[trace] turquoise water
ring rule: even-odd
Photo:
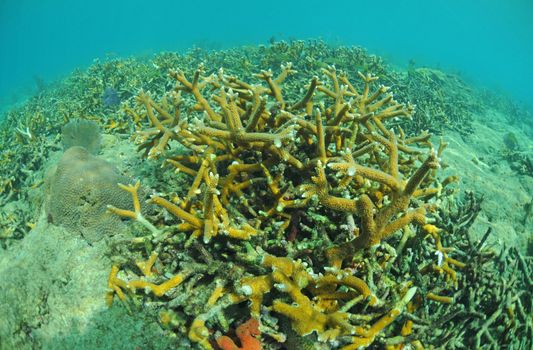
[[[533,113],[521,105],[533,106],[533,42],[533,0],[465,1],[447,0],[359,2],[355,1],[201,1],[0,0],[0,313],[0,349],[106,349],[301,350],[312,349],[533,349],[533,235]]]
[[[461,1],[457,0],[437,1],[418,0],[400,1],[276,1],[261,2],[249,1],[157,1],[151,2],[134,0],[100,1],[34,0],[0,0],[0,101],[4,105],[18,101],[25,95],[34,93],[38,84],[50,82],[68,74],[74,69],[88,66],[94,59],[112,56],[145,55],[165,50],[181,51],[194,46],[215,49],[247,44],[267,44],[269,40],[322,38],[331,43],[362,46],[385,57],[394,64],[405,65],[412,59],[418,65],[429,65],[461,73],[466,79],[501,91],[512,96],[517,100],[533,105],[533,65],[530,61],[533,57],[533,2],[529,0],[479,0]]]

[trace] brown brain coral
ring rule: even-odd
[[[83,147],[75,146],[68,149],[61,158],[56,168],[50,174],[47,180],[46,210],[48,217],[54,224],[63,226],[69,229],[80,230],[86,239],[92,242],[97,241],[110,234],[115,233],[122,228],[121,220],[117,216],[107,212],[107,205],[128,208],[132,206],[132,200],[130,195],[119,188],[116,183],[129,183],[129,179],[121,174],[113,165],[92,155]]]

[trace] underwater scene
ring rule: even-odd
[[[422,349],[533,349],[533,193],[533,4],[529,1],[337,1],[209,1],[190,3],[178,1],[133,1],[0,0],[0,320],[0,349],[197,349],[201,350]]]

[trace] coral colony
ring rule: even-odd
[[[74,75],[59,92],[67,96],[52,106],[42,107],[50,99],[36,100],[20,111],[8,117],[6,126],[19,131],[15,136],[2,129],[3,140],[16,139],[18,152],[3,151],[0,165],[5,176],[0,180],[1,200],[25,196],[39,186],[20,169],[5,164],[24,164],[29,169],[39,168],[50,150],[43,136],[55,133],[55,125],[70,125],[64,129],[93,135],[92,123],[65,123],[70,119],[89,119],[109,133],[129,137],[137,146],[144,173],[137,172],[135,181],[118,173],[114,167],[78,145],[69,149],[47,181],[49,224],[78,225],[80,220],[106,226],[90,237],[96,240],[112,237],[126,222],[130,235],[119,242],[120,249],[109,249],[112,260],[105,299],[110,308],[119,302],[134,314],[145,307],[157,310],[158,321],[170,336],[201,349],[311,349],[320,345],[345,350],[372,347],[392,349],[422,349],[436,345],[449,349],[510,346],[528,348],[533,334],[530,264],[515,248],[496,252],[484,246],[490,231],[479,241],[472,240],[467,232],[480,210],[480,198],[468,193],[454,210],[442,204],[453,200],[458,176],[441,176],[446,143],[432,144],[433,136],[409,121],[417,109],[404,98],[397,102],[402,86],[409,86],[409,96],[432,96],[432,87],[445,80],[452,87],[457,81],[430,71],[416,73],[433,82],[421,93],[416,84],[396,83],[405,78],[390,72],[379,59],[358,48],[331,48],[321,42],[294,42],[263,47],[208,53],[193,51],[186,55],[160,54],[148,65],[129,59],[96,64],[85,74]],[[426,102],[424,108],[452,111],[451,127],[469,132],[460,116],[468,114],[445,98],[433,98],[439,106]],[[27,215],[0,216],[3,227],[33,227]],[[25,233],[6,229],[1,236],[3,245]],[[119,103],[118,90],[123,101],[116,112],[106,108]],[[425,113],[424,125],[432,124],[432,114]],[[83,208],[75,206],[77,196],[85,200]],[[64,118],[64,123],[50,123],[48,118]],[[79,186],[73,180],[84,179]]]
[[[421,228],[421,233],[430,235],[440,258],[423,273],[442,275],[452,289],[456,279],[456,270],[465,267],[440,242],[441,229],[431,223],[434,199],[443,189],[435,174],[444,145],[435,150],[427,134],[408,137],[385,126],[387,119],[410,116],[414,106],[397,103],[387,87],[378,84],[376,76],[359,74],[363,89],[357,89],[346,75],[332,67],[322,70],[327,81],[311,76],[302,96],[284,92],[283,84],[288,76],[296,73],[288,63],[276,77],[271,71],[260,71],[252,83],[219,71],[217,75],[204,76],[200,66],[189,80],[181,70],[169,72],[178,85],[163,101],[154,101],[147,92],[142,92],[136,97],[150,126],[138,129],[137,137],[149,158],[164,157],[167,163],[191,179],[187,194],[182,199],[153,195],[148,201],[173,214],[167,224],[177,224],[176,231],[191,232],[187,244],[197,240],[208,246],[212,240],[225,239],[227,248],[210,254],[239,256],[250,266],[243,265],[235,280],[214,276],[207,309],[191,322],[188,333],[190,340],[210,350],[208,323],[234,304],[247,304],[253,321],[279,314],[287,318],[297,336],[304,336],[315,333],[319,341],[345,344],[342,349],[355,349],[368,346],[408,308],[413,309],[424,299],[445,303],[453,302],[448,290],[421,292],[410,278],[394,279],[380,275],[391,266],[399,254],[385,241],[413,223]],[[272,238],[282,238],[287,228],[293,225],[293,212],[311,208],[335,219],[353,223],[348,236],[338,240],[339,231],[321,232],[325,245],[313,248],[323,254],[298,258],[289,252],[282,256],[267,253]],[[113,266],[108,286],[122,300],[139,289],[160,297],[200,271],[183,269],[157,285],[151,271],[158,253],[156,248],[147,262],[139,262],[144,276],[139,279],[125,280],[118,277],[119,267]],[[111,207],[111,211],[119,215],[144,222],[140,209],[136,187],[122,187],[134,196],[135,212]],[[183,146],[183,152],[171,156],[166,151],[173,140]],[[160,242],[171,240],[172,231],[166,231],[153,238]],[[409,336],[413,321],[405,320],[403,335]],[[188,107],[182,95],[191,95],[196,103]],[[182,118],[182,110],[190,111],[195,118]],[[130,109],[130,113],[135,120],[141,120],[142,116]],[[238,241],[249,241],[253,244],[239,245]],[[411,229],[402,231],[404,236],[411,234]],[[411,343],[421,346],[414,338]]]

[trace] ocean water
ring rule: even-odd
[[[266,44],[272,38],[279,40],[321,38],[330,43],[362,46],[403,67],[411,60],[422,66],[429,65],[461,73],[466,79],[500,91],[533,106],[533,90],[530,85],[533,78],[533,3],[529,0],[469,0],[428,1],[422,0],[388,1],[282,1],[274,0],[266,2],[244,1],[155,1],[151,3],[135,0],[100,1],[38,0],[0,0],[0,97],[4,106],[34,92],[37,84],[53,81],[68,74],[74,69],[89,66],[93,59],[114,56],[145,55],[162,51],[182,51],[194,46],[212,49],[233,47],[245,44]]]
[[[533,350],[533,88],[533,0],[277,1],[144,1],[0,0],[0,350],[39,349],[115,350],[162,349],[233,350],[478,349]]]

